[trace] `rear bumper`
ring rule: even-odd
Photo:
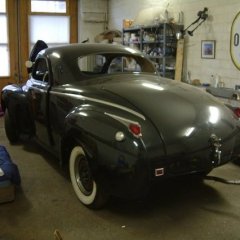
[[[196,174],[200,173],[204,175],[210,172],[212,169],[227,163],[232,160],[233,156],[238,152],[240,153],[240,141],[239,132],[236,128],[236,131],[223,140],[219,139],[213,143],[209,142],[206,143],[206,147],[193,151],[188,150],[172,154],[165,155],[159,151],[159,148],[152,148],[149,150],[143,149],[136,154],[133,154],[120,151],[116,154],[115,149],[111,149],[113,153],[109,155],[109,150],[105,159],[109,159],[102,166],[101,172],[106,180],[106,184],[111,194],[123,197],[132,198],[138,197],[147,193],[153,183],[166,179],[184,175]],[[115,157],[110,159],[107,158],[111,156]]]
[[[226,154],[224,156],[222,154],[219,159],[216,157],[211,157],[211,154],[208,149],[203,152],[199,153],[195,153],[184,156],[178,155],[180,156],[173,156],[167,159],[159,160],[155,160],[151,162],[151,180],[156,180],[156,178],[163,177],[172,177],[176,176],[192,174],[197,173],[206,173],[210,171],[214,168],[222,165],[227,163],[228,162],[232,159],[232,152],[230,151]],[[158,171],[161,172],[161,171],[157,169],[162,169],[163,174],[161,175],[157,175]]]
[[[184,175],[196,174],[201,173],[205,174],[209,173],[212,169],[221,165],[225,164],[231,160],[232,156],[232,151],[225,151],[224,155],[221,155],[221,159],[215,159],[215,160],[211,157],[211,153],[209,149],[207,149],[200,152],[186,155],[182,155],[172,156],[167,158],[144,160],[144,164],[138,164],[134,166],[131,171],[122,172],[116,171],[108,175],[110,178],[109,185],[111,194],[123,197],[131,198],[135,198],[146,195],[150,189],[151,185],[157,182],[166,180],[166,179]]]

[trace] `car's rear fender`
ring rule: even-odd
[[[139,147],[133,151],[132,146],[132,142],[133,140],[137,141],[139,146],[141,145],[141,139],[135,138],[130,134],[124,125],[117,121],[113,119],[104,113],[91,107],[91,109],[82,108],[78,108],[73,111],[66,117],[65,122],[65,136],[74,136],[74,138],[83,141],[87,144],[86,139],[93,139],[98,146],[98,143],[102,143],[106,146],[123,151],[130,154],[135,154],[139,151]],[[116,133],[120,131],[125,134],[124,141],[117,141],[115,138]],[[102,150],[97,149],[98,154]]]
[[[85,105],[73,110],[65,119],[65,133],[62,142],[72,142],[68,139],[73,138],[87,146],[89,152],[89,156],[95,156],[95,160],[98,166],[106,166],[106,168],[119,168],[119,161],[123,166],[126,162],[126,166],[132,166],[141,160],[144,161],[149,158],[149,154],[158,154],[158,156],[164,155],[164,151],[161,139],[150,122],[145,119],[126,112],[124,110],[120,110],[116,113],[116,109],[102,109],[101,106],[89,105]],[[130,131],[128,127],[129,122],[140,124],[141,130],[141,135],[137,136]],[[64,153],[65,144],[62,144],[62,153]],[[123,135],[123,139],[117,137],[122,134]]]
[[[122,110],[111,108],[104,109],[99,105],[92,105],[86,104],[82,106],[74,109],[66,116],[65,123],[64,135],[61,140],[61,154],[62,160],[66,163],[69,158],[71,150],[75,145],[81,145],[89,159],[91,167],[93,170],[94,177],[100,179],[108,190],[112,192],[116,189],[123,188],[125,193],[126,185],[130,189],[129,193],[133,194],[133,189],[141,192],[146,185],[150,182],[151,172],[151,159],[165,155],[164,147],[161,138],[152,123],[144,117]],[[138,123],[141,127],[141,136],[135,136],[128,128],[127,123],[129,122]],[[120,132],[125,136],[122,140],[118,138],[116,134]]]

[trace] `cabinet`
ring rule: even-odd
[[[177,42],[176,36],[176,32],[180,31],[183,27],[183,25],[179,25],[167,23],[159,23],[161,24],[150,26],[145,26],[126,28],[123,29],[123,45],[125,45],[137,49],[141,51],[149,57],[155,63],[158,70],[161,76],[174,79],[176,58]]]

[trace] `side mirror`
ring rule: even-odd
[[[27,69],[28,74],[31,74],[34,63],[35,62],[33,62],[29,60],[28,59],[25,63],[25,65]]]

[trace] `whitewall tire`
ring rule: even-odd
[[[70,156],[69,165],[70,176],[73,188],[79,200],[85,205],[90,208],[99,208],[103,206],[105,202],[106,198],[104,197],[104,193],[96,182],[93,178],[92,174],[87,157],[82,147],[81,146],[77,146],[72,149]]]

